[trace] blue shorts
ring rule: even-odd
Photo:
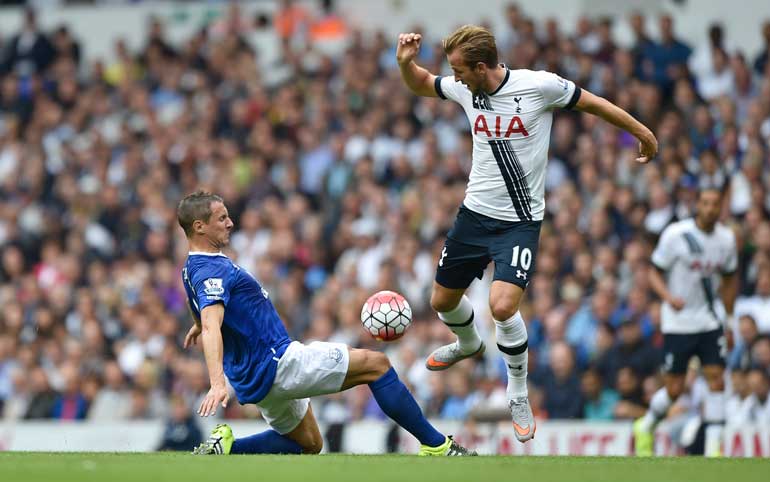
[[[461,205],[453,227],[449,232],[438,265],[435,279],[438,284],[448,289],[466,289],[475,278],[481,279],[484,270],[491,260],[495,262],[494,280],[506,281],[525,289],[535,272],[536,258],[542,221],[507,221],[495,219],[472,211]]]

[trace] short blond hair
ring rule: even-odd
[[[498,63],[498,55],[495,38],[491,32],[483,27],[472,25],[464,25],[445,38],[443,42],[444,51],[449,56],[453,51],[459,50],[466,65],[472,67],[481,62],[492,68],[496,67]]]

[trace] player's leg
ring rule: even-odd
[[[506,363],[508,378],[507,393],[517,440],[525,442],[533,438],[536,430],[536,424],[529,404],[527,387],[528,359],[528,337],[525,323],[519,311],[519,305],[525,290],[535,271],[537,250],[540,230],[540,222],[505,223],[500,221],[501,230],[490,246],[490,254],[495,263],[495,273],[490,292],[489,304],[496,327],[497,345]]]
[[[490,305],[493,318],[495,322],[497,345],[505,361],[508,378],[507,393],[517,440],[525,442],[533,438],[536,431],[536,423],[531,410],[528,399],[527,381],[528,367],[528,338],[525,323],[518,309],[520,301],[524,291],[521,287],[501,280],[494,280],[490,292]]]
[[[323,438],[313,412],[312,407],[308,402],[307,412],[298,426],[293,430],[285,435],[285,437],[295,442],[302,447],[303,453],[312,454],[317,454],[321,452],[323,445]]]
[[[722,452],[722,442],[726,415],[725,411],[726,399],[725,395],[724,370],[726,359],[726,341],[723,331],[721,329],[700,334],[700,341],[698,349],[698,355],[701,361],[703,373],[709,388],[703,402],[703,420],[705,424],[705,445],[704,456],[720,456]]]
[[[445,370],[462,359],[483,355],[485,346],[478,333],[474,320],[473,308],[468,297],[463,294],[474,278],[481,278],[484,269],[489,262],[485,248],[466,244],[448,238],[443,249],[438,264],[431,296],[431,305],[445,325],[457,336],[456,342],[439,348],[430,355],[426,362],[426,368],[433,371]]]
[[[475,455],[475,452],[470,452],[434,428],[423,415],[422,411],[414,398],[392,367],[386,355],[375,351],[351,348],[349,352],[349,361],[348,370],[340,390],[345,390],[357,385],[368,384],[376,401],[386,415],[417,438],[422,445],[420,455]]]
[[[654,452],[654,429],[661,420],[665,418],[671,406],[684,391],[685,377],[688,363],[696,348],[692,335],[664,334],[664,386],[657,391],[651,399],[649,408],[645,415],[635,421],[633,427],[636,456],[652,456]]]
[[[228,454],[282,454],[319,453],[324,443],[312,412],[308,398],[298,399],[285,399],[275,392],[271,390],[266,397],[257,404],[261,411],[263,417],[271,428],[265,431],[245,437],[235,439],[229,426],[225,424],[217,425],[206,443],[216,449],[218,444],[220,449],[217,453]]]
[[[312,439],[304,433],[309,432],[306,424],[298,434],[303,434],[305,438],[301,438],[299,443],[285,434],[281,434],[274,428],[246,437],[235,439],[231,428],[226,424],[218,424],[212,431],[208,439],[194,449],[193,453],[197,455],[261,454],[287,454],[318,453],[322,446],[322,439],[316,425],[317,439]],[[303,405],[294,401],[284,401],[288,405]],[[274,405],[274,412],[281,412],[286,410]],[[311,419],[307,424],[316,422],[312,416],[312,411],[308,411]],[[301,409],[294,407],[291,411],[301,413]],[[271,423],[264,408],[263,415]],[[295,416],[305,422],[306,417]],[[305,400],[304,409],[308,409],[307,400]]]

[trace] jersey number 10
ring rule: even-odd
[[[518,267],[520,262],[521,269],[522,268],[526,271],[528,271],[531,265],[532,257],[532,251],[528,248],[524,248],[522,251],[518,245],[513,248],[512,253],[512,260],[510,265],[513,267]]]

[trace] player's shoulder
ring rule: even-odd
[[[690,218],[684,219],[672,222],[665,227],[661,233],[661,236],[674,236],[682,234],[691,230],[695,228],[694,219]]]
[[[217,275],[224,275],[232,269],[233,263],[227,256],[222,253],[214,253],[192,252],[188,254],[187,266],[188,274],[194,281],[199,279]]]
[[[729,243],[735,243],[735,234],[732,228],[725,224],[718,222],[715,227],[715,232],[721,241]]]
[[[534,84],[539,85],[547,81],[566,81],[556,73],[550,71],[544,70],[518,69],[509,69],[509,74],[512,81],[522,82],[526,83],[527,82]]]

